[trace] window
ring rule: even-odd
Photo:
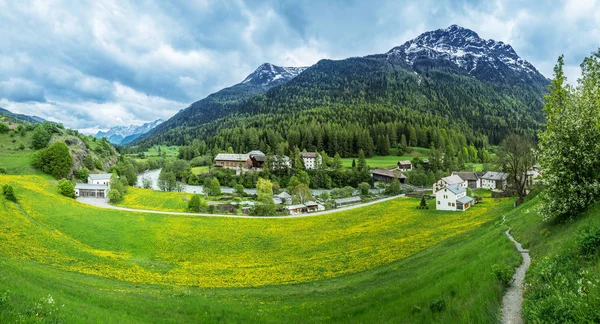
[[[441,201],[438,201],[438,205],[441,204]]]
[[[452,203],[452,207],[455,207],[455,203]]]
[[[451,203],[449,201],[448,204],[449,208],[451,205]]]

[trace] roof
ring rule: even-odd
[[[452,175],[458,175],[462,180],[467,181],[475,181],[479,180],[479,176],[474,172],[453,172]]]
[[[249,156],[248,154],[230,154],[220,153],[215,157],[215,161],[219,160],[230,161],[244,162],[248,160]]]
[[[532,177],[535,178],[539,177],[541,175],[538,171],[532,170],[527,172],[527,175]]]
[[[108,187],[107,185],[99,184],[88,184],[78,183],[77,185],[76,183],[75,189],[89,189],[93,190],[94,189],[108,189]]]
[[[294,209],[306,208],[306,206],[302,204],[298,204],[296,205],[292,205],[284,207],[289,210]]]
[[[408,160],[401,160],[403,161],[399,161],[398,164],[403,165],[412,165],[412,162]]]
[[[352,196],[354,197],[342,198],[336,199],[333,201],[337,204],[341,203],[356,202],[360,201],[362,199],[358,196]]]
[[[300,156],[303,158],[316,158],[316,152],[302,152],[301,151]]]
[[[508,178],[508,174],[501,172],[497,172],[489,171],[483,175],[482,178],[482,179],[491,180],[505,180]]]
[[[462,197],[458,199],[457,198],[457,202],[459,202],[463,204],[469,203],[469,202],[473,201],[473,198],[472,198],[468,196],[464,196]]]
[[[466,192],[466,189],[463,187],[456,185],[458,184],[454,184],[452,185],[448,185],[444,188],[449,190],[452,192],[457,195],[462,193]]]
[[[252,156],[259,155],[265,156],[263,155],[266,155],[262,152],[258,150],[253,150],[251,151],[246,155]]]
[[[93,180],[97,180],[110,179],[112,175],[112,174],[105,173],[103,174],[90,174],[87,176]]]
[[[406,179],[406,176],[402,173],[397,173],[392,171],[381,169],[373,169],[371,172],[371,174],[375,174],[377,175],[384,176],[392,178],[398,177],[396,178],[400,179]]]
[[[266,156],[264,155],[251,155],[251,158],[256,161],[261,162],[265,162],[266,158]]]
[[[319,205],[319,204],[313,201],[308,201],[310,202],[307,202],[303,205],[308,206],[315,206]]]
[[[292,198],[291,195],[286,192],[283,192],[277,195],[276,196],[283,199],[287,199]]]
[[[447,183],[448,185],[459,184],[463,183],[464,181],[462,178],[457,175],[453,175],[440,179]]]

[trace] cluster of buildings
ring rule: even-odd
[[[463,211],[471,207],[475,202],[473,198],[466,196],[466,189],[485,189],[495,191],[505,191],[508,187],[508,173],[490,171],[486,172],[453,172],[450,176],[439,179],[433,186],[433,192],[436,197],[436,210],[450,210]],[[527,186],[530,187],[534,185],[540,175],[539,171],[532,170],[527,173]]]
[[[253,150],[246,154],[220,153],[215,157],[215,167],[222,168],[234,169],[239,171],[244,170],[258,170],[262,169],[266,160],[266,155],[262,152],[258,150]],[[301,152],[300,156],[303,162],[304,169],[309,170],[317,168],[322,162],[321,156],[315,152]],[[291,159],[287,156],[274,155],[273,158],[273,168],[291,168]]]
[[[293,204],[291,195],[286,192],[279,193],[281,194],[274,195],[273,200],[276,204],[283,205],[287,205],[283,208],[289,215],[294,215],[313,212],[319,211],[323,211],[326,209],[325,206],[319,203],[312,201],[307,202],[302,204]],[[338,208],[354,204],[361,203],[361,196],[353,196],[351,197],[335,199],[332,202],[334,208]]]
[[[108,198],[108,192],[110,188],[110,181],[112,174],[105,173],[107,174],[90,174],[88,177],[88,183],[77,183],[75,187],[75,193],[76,197],[104,198]]]

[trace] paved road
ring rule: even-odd
[[[531,260],[528,250],[522,248],[522,245],[514,239],[510,232],[509,228],[505,233],[510,240],[514,243],[517,249],[523,257],[523,262],[517,269],[513,277],[513,282],[506,292],[503,298],[503,306],[502,313],[503,311],[502,323],[511,324],[523,323],[522,314],[523,290],[522,286],[524,281],[526,272],[530,266]]]
[[[295,218],[312,217],[335,213],[339,212],[363,207],[391,200],[406,196],[403,194],[362,204],[349,206],[336,209],[306,214],[283,216],[244,216],[220,214],[204,214],[180,212],[157,211],[153,210],[134,209],[110,205],[106,200],[95,198],[77,198],[78,202],[97,207],[107,209],[112,209],[132,212],[168,215],[179,215],[201,217],[220,217],[237,218],[260,219],[269,218],[267,219]]]

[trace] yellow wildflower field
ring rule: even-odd
[[[192,194],[180,192],[165,192],[134,187],[128,187],[128,191],[124,196],[123,200],[117,204],[118,206],[137,209],[180,212],[186,211],[188,202],[192,196]]]
[[[56,193],[55,183],[36,176],[0,176],[0,184],[10,183],[14,186],[20,206],[1,199],[0,230],[0,254],[15,259],[32,260],[66,270],[112,278],[130,282],[202,287],[244,287],[306,282],[363,271],[407,257],[441,241],[477,227],[493,219],[510,206],[510,201],[489,198],[465,212],[441,212],[433,210],[418,210],[419,199],[402,198],[357,209],[314,217],[286,219],[246,219],[145,214],[102,209],[84,205]]]

